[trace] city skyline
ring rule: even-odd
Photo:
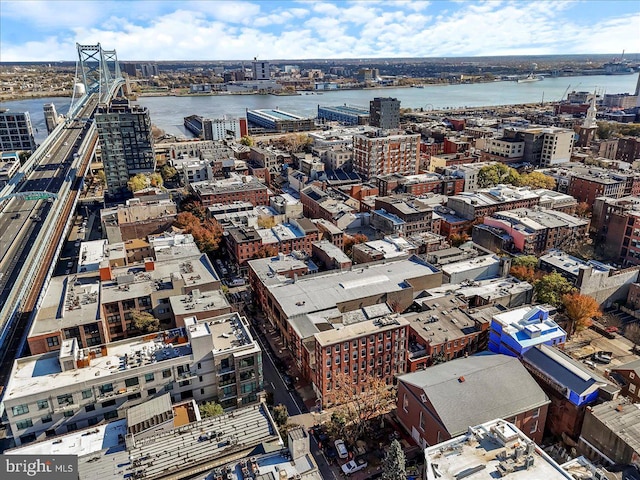
[[[385,2],[369,0],[343,2],[317,1],[184,1],[135,1],[127,2],[105,1],[9,1],[2,1],[0,21],[0,60],[5,62],[75,60],[75,43],[90,44],[99,42],[107,48],[116,49],[120,60],[239,60],[257,57],[263,59],[437,57],[576,54],[615,54],[640,52],[640,9],[636,2],[622,1],[513,1],[509,2],[421,1],[399,0]]]

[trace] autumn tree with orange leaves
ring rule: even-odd
[[[569,321],[567,327],[567,333],[568,337],[589,327],[592,323],[593,317],[599,317],[601,313],[599,305],[593,297],[575,292],[563,295],[562,300],[565,309],[565,313]]]
[[[362,234],[358,233],[354,235],[345,235],[343,245],[344,252],[350,257],[352,257],[353,249],[353,245],[364,243],[368,241],[367,235]]]
[[[191,212],[181,212],[176,218],[174,225],[179,228],[181,228],[184,232],[192,235],[196,244],[201,252],[209,254],[215,252],[219,247],[222,236],[222,229],[218,223],[207,219],[203,221]]]

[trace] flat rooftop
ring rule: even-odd
[[[540,256],[540,260],[548,264],[558,270],[577,277],[580,270],[580,268],[591,267],[595,270],[606,273],[611,270],[615,270],[615,267],[591,260],[586,262],[559,250],[550,250],[547,254]]]
[[[319,106],[319,110],[321,109],[329,111],[334,111],[339,113],[343,113],[350,114],[358,116],[369,116],[370,113],[369,110],[362,107],[350,105],[346,105],[330,106]]]
[[[292,113],[286,112],[281,110],[273,109],[261,109],[257,110],[251,110],[246,113],[251,114],[273,121],[292,120],[304,120],[305,118]]]
[[[426,480],[459,480],[465,478],[476,480],[492,480],[499,478],[510,480],[521,480],[542,479],[547,480],[574,479],[571,475],[564,470],[514,425],[502,420],[496,420],[470,428],[468,433],[445,442],[429,447],[425,451]]]
[[[494,255],[486,255],[470,259],[452,263],[442,266],[442,272],[448,275],[458,274],[481,268],[486,268],[500,263],[500,260]]]
[[[369,264],[346,271],[331,271],[313,275],[306,275],[295,281],[289,280],[268,287],[275,300],[279,303],[285,315],[289,317],[302,314],[316,312],[334,308],[341,303],[391,292],[411,288],[410,280],[414,278],[441,274],[438,270],[415,256],[406,259]]]
[[[404,326],[409,325],[409,321],[400,315],[391,315],[373,320],[364,321],[333,329],[321,332],[315,334],[315,338],[320,346],[332,345],[349,339],[356,338],[374,333],[384,332],[389,330],[393,330]]]
[[[194,315],[198,312],[217,311],[224,309],[230,309],[230,305],[221,290],[211,290],[213,291],[200,292],[195,295],[192,293],[184,295],[174,295],[169,298],[170,305],[174,316],[179,315]]]

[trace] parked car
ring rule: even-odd
[[[612,352],[603,351],[599,351],[593,354],[593,359],[601,363],[608,364],[611,362],[612,356]]]
[[[357,459],[352,460],[341,466],[342,471],[346,475],[350,475],[354,473],[364,469],[368,466],[368,462],[364,459],[360,458],[355,458]]]
[[[338,454],[339,458],[343,459],[348,458],[348,451],[345,444],[343,440],[339,439],[336,439],[334,443],[336,450]]]
[[[583,363],[592,369],[596,367],[595,363],[593,361],[589,360],[584,360]]]
[[[619,331],[618,327],[614,326],[609,326],[605,328],[605,331],[609,333],[618,333]]]
[[[283,380],[286,386],[289,390],[293,390],[295,386],[293,379],[288,375],[284,374],[286,375],[283,375]]]

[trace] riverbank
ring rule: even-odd
[[[32,99],[45,98],[53,98],[51,97],[60,98],[70,98],[72,94],[72,90],[66,90],[62,91],[52,91],[30,92],[25,92],[18,95],[14,93],[4,94],[6,93],[0,93],[0,102],[9,101],[16,101]]]

